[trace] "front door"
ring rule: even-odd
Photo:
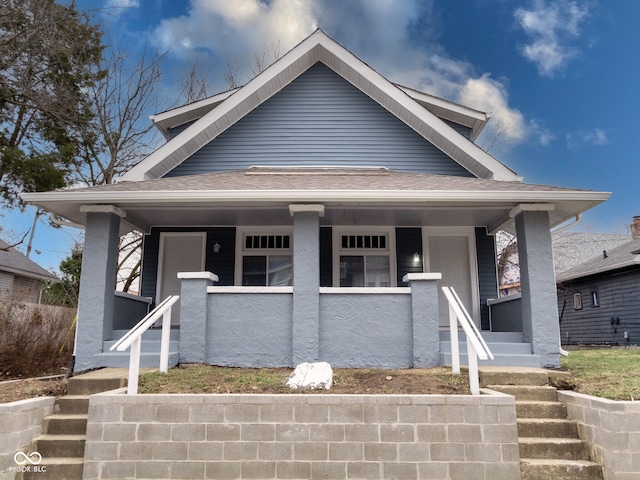
[[[202,232],[184,233],[163,232],[160,236],[158,283],[157,288],[156,305],[170,295],[179,295],[181,283],[177,276],[178,272],[199,272],[204,270],[205,260],[206,233]],[[172,308],[172,325],[179,325],[180,302],[178,301]]]
[[[442,276],[439,286],[448,286],[453,287],[471,316],[477,324],[475,303],[476,299],[473,288],[471,262],[469,245],[470,237],[466,235],[449,235],[445,236],[436,235],[428,237],[429,272],[440,272]],[[439,288],[439,311],[440,327],[449,327],[449,311],[446,298]]]

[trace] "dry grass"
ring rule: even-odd
[[[157,372],[141,375],[139,393],[267,393],[271,394],[294,393],[310,393],[292,390],[284,384],[293,370],[288,368],[238,368],[198,365],[173,368],[166,375]],[[389,370],[360,368],[362,369],[333,369],[333,387],[329,390],[316,390],[312,393],[367,394],[469,394],[468,379],[465,375],[453,376],[449,368]]]
[[[57,374],[63,372],[70,362],[73,349],[73,333],[70,329],[75,313],[73,309],[43,305],[26,304],[14,301],[1,301],[0,306],[0,378],[4,379],[32,377]]]

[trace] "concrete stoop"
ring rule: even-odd
[[[46,466],[46,471],[20,473],[16,476],[16,480],[38,479],[43,480],[81,480],[83,475],[84,453],[88,417],[89,395],[126,386],[128,371],[121,369],[101,369],[74,377],[69,380],[68,395],[58,398],[55,405],[53,414],[45,418],[44,425],[44,433],[33,440],[31,450],[40,453],[43,459],[41,464]]]
[[[561,375],[561,373],[528,368],[495,369],[482,367],[480,373],[480,383],[488,388],[515,396],[521,466],[522,480],[540,480],[544,479],[565,480],[603,480],[601,465],[590,461],[588,444],[578,437],[577,423],[567,418],[565,405],[558,401],[556,388],[549,386],[549,375]]]

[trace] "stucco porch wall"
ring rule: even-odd
[[[34,399],[23,400],[4,404],[0,404],[0,479],[15,479],[16,471],[11,471],[12,467],[16,467],[13,456],[19,451],[29,454],[29,446],[33,438],[42,433],[44,418],[53,413],[55,397],[42,397]]]
[[[126,395],[110,393],[91,396],[85,453],[84,479],[162,478],[220,479],[275,478],[343,479],[350,478],[400,478],[465,480],[471,478],[520,480],[519,456],[514,398],[506,395],[454,396],[292,394],[277,395]]]
[[[139,322],[149,312],[152,301],[151,297],[142,297],[122,292],[116,291],[114,294],[114,303],[113,326],[113,330],[129,330]]]
[[[320,298],[320,314],[319,331],[320,359],[329,362],[332,366],[343,367],[407,368],[413,366],[413,324],[410,288],[381,289],[376,293],[338,293],[346,289],[334,289],[322,288]]]
[[[640,402],[624,401],[614,401],[590,396],[570,391],[558,391],[558,399],[566,404],[568,417],[578,423],[578,431],[581,438],[589,443],[591,458],[603,466],[603,476],[605,480],[623,480],[640,479],[640,422]]]
[[[207,309],[209,313],[207,318],[206,351],[206,363],[217,365],[256,367],[273,367],[290,366],[292,362],[292,321],[293,293],[222,293],[231,290],[214,290],[207,295]]]

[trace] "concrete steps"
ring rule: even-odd
[[[566,480],[603,480],[601,466],[590,461],[588,444],[578,437],[577,423],[566,418],[566,406],[558,401],[556,389],[549,386],[549,373],[540,369],[513,369],[511,373],[485,367],[480,373],[480,383],[491,389],[515,396],[521,465],[522,480],[539,480],[543,479]]]
[[[494,356],[494,360],[479,360],[479,365],[496,366],[510,366],[529,367],[536,368],[540,367],[540,360],[539,356],[532,353],[532,345],[523,341],[523,334],[520,332],[481,332],[484,339]],[[440,334],[440,354],[442,365],[451,365],[452,363],[450,331],[442,331]],[[460,361],[462,365],[468,365],[468,360],[466,342],[466,337],[463,332],[459,332]]]
[[[38,452],[42,457],[41,465],[46,467],[46,472],[24,472],[17,475],[16,480],[36,479],[71,480],[81,480],[83,475],[84,452],[88,415],[89,395],[126,386],[126,371],[114,369],[102,369],[74,377],[69,380],[68,395],[57,399],[53,414],[45,418],[44,425],[44,433],[33,440],[31,449]]]
[[[113,335],[113,339],[103,342],[103,352],[94,356],[96,360],[102,366],[116,368],[128,368],[130,355],[129,350],[123,352],[113,351],[109,349],[123,336],[128,332],[125,330],[114,330]],[[140,367],[158,367],[160,359],[161,339],[161,329],[149,329],[142,336],[140,363]],[[169,367],[176,366],[179,362],[179,329],[171,329],[170,335],[169,356]]]

